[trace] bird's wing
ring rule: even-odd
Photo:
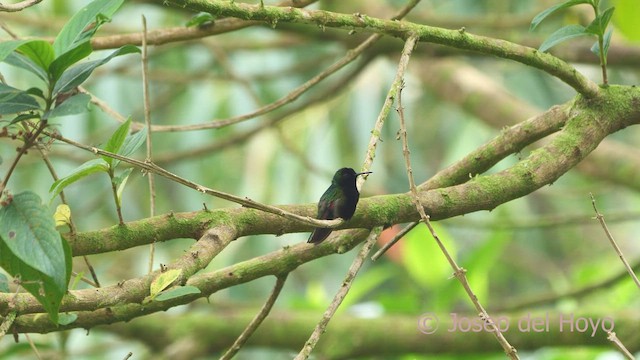
[[[329,201],[323,202],[318,204],[318,214],[317,219],[328,220],[336,219],[339,215],[338,214],[338,209],[341,207],[344,200],[340,198]]]

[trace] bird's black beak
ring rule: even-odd
[[[356,173],[356,177],[362,175],[366,174],[370,174],[373,172],[371,171],[368,171],[364,172]]]

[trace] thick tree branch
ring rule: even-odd
[[[465,184],[419,192],[420,201],[434,220],[455,216],[475,211],[490,209],[552,183],[586,156],[609,134],[640,121],[640,89],[612,86],[604,90],[602,99],[588,101],[579,97],[574,101],[564,128],[546,145],[508,169],[492,175],[475,177]],[[200,297],[207,296],[221,289],[250,281],[257,278],[293,270],[301,264],[332,253],[343,253],[362,240],[366,231],[354,231],[355,236],[336,236],[337,239],[315,247],[301,244],[213,272],[196,274],[188,279],[187,284],[198,287],[203,293],[185,296],[167,301],[141,305],[142,300],[148,295],[148,289],[152,276],[127,281],[120,286],[74,291],[62,301],[61,311],[80,311],[78,320],[67,327],[85,327],[125,320],[188,303]],[[282,233],[309,230],[309,225],[250,209],[219,210],[214,215],[225,220],[220,223],[208,223],[220,232],[220,225],[234,226],[232,233],[218,234],[226,243],[237,237],[260,233]],[[371,227],[417,220],[417,214],[409,196],[405,194],[366,197],[359,202],[360,211],[344,227]],[[5,313],[14,310],[21,314],[15,321],[17,331],[30,331],[47,332],[56,329],[46,318],[25,314],[43,312],[42,307],[30,294],[15,294],[15,306],[9,306],[12,294],[0,294],[0,312]],[[127,229],[145,229],[144,221],[112,229],[114,235]],[[314,210],[311,205],[288,209],[304,209],[308,214]],[[189,215],[197,217],[205,216],[207,212]],[[71,241],[73,248],[78,244]],[[150,237],[146,241],[156,240]]]
[[[596,97],[600,91],[597,85],[579,73],[576,69],[560,59],[545,53],[541,53],[534,49],[503,40],[496,39],[470,34],[463,30],[450,30],[422,25],[404,21],[384,20],[360,14],[342,14],[319,10],[310,10],[269,6],[251,5],[244,3],[213,0],[209,1],[199,0],[169,0],[168,3],[181,8],[186,8],[196,11],[205,11],[217,16],[238,18],[246,20],[259,20],[276,27],[278,23],[292,23],[307,24],[323,27],[331,27],[349,30],[359,29],[391,36],[406,39],[412,34],[417,34],[419,41],[440,44],[465,50],[484,53],[519,62],[542,70],[560,79],[572,87],[579,93],[588,98]]]

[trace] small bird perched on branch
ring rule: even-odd
[[[356,173],[354,169],[350,168],[340,168],[334,175],[331,184],[321,197],[318,203],[318,212],[317,219],[324,220],[332,220],[337,218],[341,218],[345,220],[350,220],[355,212],[356,206],[359,200],[359,193],[356,186],[356,176],[373,173],[371,171]],[[317,244],[325,240],[334,229],[328,228],[316,228],[310,236],[307,242]]]

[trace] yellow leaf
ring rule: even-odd
[[[65,204],[61,204],[57,206],[56,211],[54,215],[55,225],[56,227],[61,226],[66,224],[70,224],[71,216],[71,212],[69,206]]]
[[[153,298],[170,285],[181,275],[183,269],[173,269],[165,272],[159,275],[152,283],[150,287],[150,296]]]

